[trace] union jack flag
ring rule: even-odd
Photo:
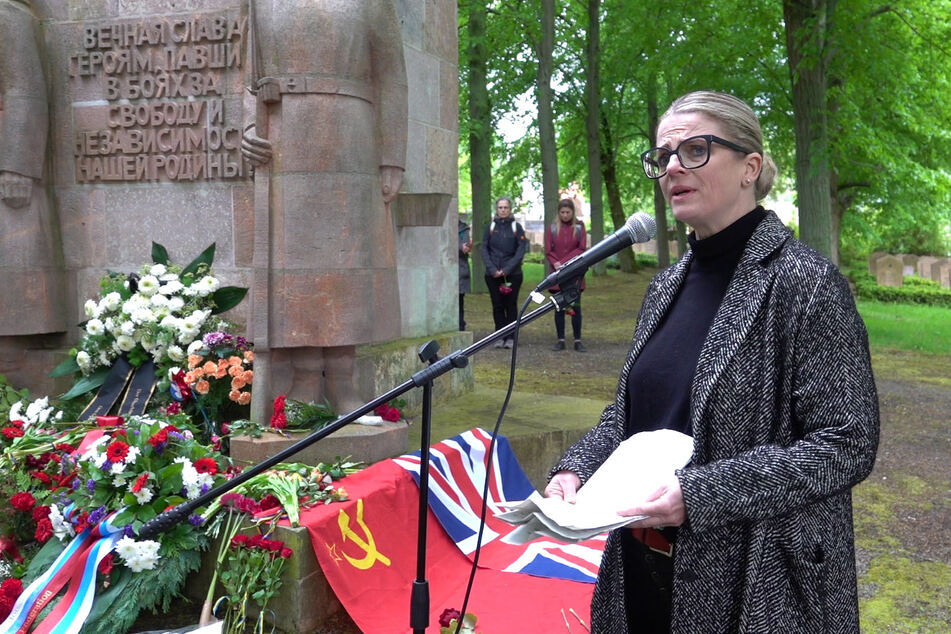
[[[539,538],[520,545],[506,543],[503,538],[516,527],[495,518],[495,514],[507,510],[511,505],[528,497],[534,492],[534,488],[522,469],[506,438],[499,436],[496,443],[489,482],[486,524],[483,534],[480,566],[504,571],[593,583],[597,575],[606,535],[572,544],[565,544],[549,538]],[[429,506],[447,533],[463,554],[473,559],[479,529],[483,490],[486,480],[486,460],[492,436],[484,430],[477,428],[433,445],[430,449]],[[397,464],[411,473],[418,485],[421,459],[419,451],[393,459]]]

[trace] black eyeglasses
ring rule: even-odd
[[[711,143],[717,143],[744,154],[750,154],[752,151],[712,134],[695,136],[685,139],[673,150],[663,147],[652,148],[641,154],[643,168],[648,178],[653,179],[659,179],[667,173],[667,168],[671,156],[676,155],[681,165],[687,169],[698,169],[709,162]]]

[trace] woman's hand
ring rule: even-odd
[[[493,275],[494,278],[498,278],[503,277],[504,273],[500,270],[498,270],[494,272]]]
[[[556,473],[546,487],[545,492],[545,497],[554,497],[562,499],[567,502],[574,503],[577,492],[581,485],[581,480],[576,474],[570,471],[561,471]]]
[[[630,524],[630,526],[642,528],[653,527],[680,526],[686,519],[686,510],[678,477],[672,475],[668,481],[650,495],[643,504],[617,512],[623,516],[637,516],[648,515],[645,519]]]

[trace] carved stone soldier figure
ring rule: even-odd
[[[281,393],[303,400],[315,400],[325,395],[339,413],[349,412],[363,403],[352,386],[355,345],[394,339],[400,335],[400,313],[396,269],[395,232],[388,204],[401,187],[406,152],[407,92],[401,33],[391,0],[299,0],[292,3],[252,0],[250,50],[256,111],[248,119],[241,150],[254,166],[266,165],[269,182],[267,196],[269,235],[266,334],[270,350],[271,396]],[[255,340],[261,336],[261,315],[253,318]],[[261,195],[256,191],[256,206],[260,207]]]
[[[29,0],[0,0],[0,285],[4,290],[0,314],[0,372],[11,370],[18,362],[10,357],[11,350],[26,344],[21,340],[12,341],[7,338],[65,331],[62,289],[61,250],[58,243],[58,232],[44,182],[48,127],[47,89],[41,60],[36,19]]]

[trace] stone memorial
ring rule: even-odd
[[[919,256],[908,254],[900,254],[898,257],[902,258],[903,266],[903,275],[908,276],[917,274],[917,263]]]
[[[917,275],[920,277],[927,279],[932,279],[931,265],[940,259],[932,256],[921,256],[918,260],[916,267]]]
[[[280,392],[305,400],[328,398],[345,411],[394,386],[380,361],[396,347],[411,356],[416,339],[450,332],[449,348],[462,348],[472,335],[454,333],[457,317],[455,246],[450,228],[456,221],[457,90],[456,7],[448,0],[266,2],[243,0],[0,0],[0,190],[0,278],[6,290],[0,315],[0,373],[37,394],[59,394],[66,385],[42,380],[80,334],[84,300],[98,294],[98,281],[105,271],[134,271],[149,260],[153,241],[166,246],[172,261],[185,263],[212,243],[216,244],[215,270],[222,283],[251,288],[248,299],[224,316],[248,331],[263,354],[253,394],[260,414]],[[271,156],[245,160],[241,143]],[[437,382],[436,397],[451,388]]]
[[[891,255],[886,255],[876,260],[876,281],[878,285],[886,286],[901,287],[903,284],[903,264],[902,260],[899,256]]]
[[[868,262],[868,268],[869,272],[872,276],[876,276],[876,265],[878,260],[882,257],[889,254],[879,251],[877,251],[872,253],[869,257]]]
[[[939,283],[944,288],[951,289],[951,259],[944,258],[935,262],[931,266],[931,279]]]

